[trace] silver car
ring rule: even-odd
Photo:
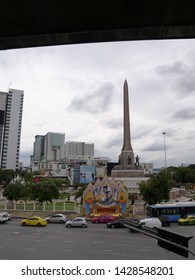
[[[86,228],[87,226],[87,220],[86,222],[85,218],[79,217],[77,217],[72,220],[67,221],[66,223],[66,227],[79,227]]]
[[[63,214],[54,214],[45,218],[46,219],[48,223],[66,223],[67,219],[67,216]]]

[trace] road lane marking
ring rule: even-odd
[[[63,252],[70,252],[72,250],[68,249],[62,249]]]

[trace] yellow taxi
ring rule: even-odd
[[[179,225],[195,225],[195,216],[190,215],[179,219],[178,222]]]
[[[38,216],[32,216],[34,217],[27,218],[22,220],[20,223],[22,226],[46,226],[47,224],[47,220],[42,218]]]

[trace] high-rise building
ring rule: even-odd
[[[63,161],[64,159],[64,151],[65,139],[65,135],[64,133],[60,133],[48,132],[44,137],[44,158],[42,158],[46,161]]]
[[[31,167],[39,169],[45,166],[43,165],[48,166],[49,163],[51,167],[52,162],[64,163],[65,161],[65,150],[64,152],[65,144],[65,134],[63,133],[59,133],[49,132],[45,135],[36,135],[35,137],[35,141],[33,147],[33,154],[30,159],[31,165]]]
[[[22,121],[23,103],[24,93],[22,90],[10,89],[9,88],[9,92],[0,92],[0,167],[3,169],[12,169],[14,170],[19,168],[19,155],[20,149],[21,129]]]
[[[43,160],[44,156],[44,142],[45,136],[41,135],[36,135],[35,138],[35,140],[33,148],[33,160],[35,161],[39,161]]]
[[[71,163],[71,162],[74,163],[84,162],[90,165],[92,160],[94,159],[94,143],[89,143],[72,141],[68,141],[65,145],[65,154],[66,162]]]

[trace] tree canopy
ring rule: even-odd
[[[33,200],[35,200],[42,204],[44,202],[48,202],[46,201],[52,202],[52,199],[57,199],[59,196],[59,188],[57,184],[53,181],[47,180],[43,181],[41,181],[36,183],[32,183],[30,187],[30,198]]]
[[[3,194],[7,199],[11,201],[16,200],[14,201],[23,200],[28,200],[29,196],[29,188],[25,185],[21,184],[20,182],[16,182],[16,183],[11,184],[5,187],[4,190]]]
[[[139,185],[140,192],[145,202],[150,205],[153,204],[160,203],[163,201],[168,201],[169,199],[169,193],[171,188],[170,175],[170,174],[165,171],[163,171],[158,174],[159,175],[154,175],[149,179],[146,182],[142,181]]]
[[[52,202],[52,199],[57,199],[59,196],[59,181],[52,180],[48,180],[46,179],[44,180],[39,181],[41,182],[33,183],[33,182],[22,184],[24,183],[18,182],[14,183],[7,186],[4,189],[3,195],[9,200],[16,200],[14,201],[23,200],[33,200],[37,201],[42,204],[44,202],[48,202],[46,201]]]
[[[186,167],[182,166],[178,167],[173,174],[173,178],[176,182],[184,184],[187,183],[195,183],[195,174],[194,165],[190,165]]]
[[[16,173],[15,172],[14,170],[10,169],[5,170],[1,169],[0,170],[0,184],[4,185],[4,186],[10,183],[13,178],[14,178]]]

